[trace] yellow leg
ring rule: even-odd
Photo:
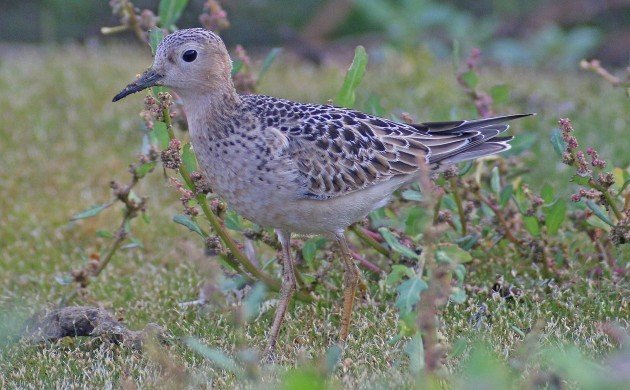
[[[273,358],[274,353],[278,337],[284,318],[287,309],[291,299],[296,289],[296,284],[293,261],[290,252],[290,233],[286,232],[282,232],[278,230],[277,235],[282,245],[283,261],[283,277],[280,294],[280,299],[277,307],[273,324],[269,335],[267,353],[269,358]]]
[[[344,281],[343,304],[343,308],[339,338],[340,344],[344,344],[348,335],[351,321],[354,299],[356,291],[360,278],[360,272],[356,265],[348,247],[346,239],[343,232],[336,235],[336,238],[341,250],[342,258],[344,269]]]

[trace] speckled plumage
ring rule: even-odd
[[[115,100],[152,85],[165,85],[172,88],[183,100],[195,154],[214,191],[239,213],[258,224],[276,229],[283,247],[283,281],[282,296],[270,335],[269,348],[273,350],[288,302],[296,286],[289,244],[290,233],[319,233],[334,237],[340,244],[345,272],[344,310],[340,338],[343,342],[347,336],[353,299],[359,276],[346,244],[343,231],[350,224],[363,218],[371,211],[386,204],[393,192],[401,186],[417,179],[422,163],[437,171],[448,165],[507,150],[510,137],[497,137],[509,127],[501,122],[525,116],[519,115],[479,120],[412,124],[399,123],[360,112],[328,105],[306,104],[260,95],[237,95],[231,79],[231,61],[223,43],[214,33],[201,29],[189,29],[176,32],[166,37],[158,48],[152,68],[118,95]]]
[[[396,188],[415,179],[421,162],[426,162],[434,169],[438,169],[446,163],[495,153],[508,148],[507,138],[493,138],[507,129],[508,125],[496,124],[497,120],[483,120],[480,126],[473,121],[410,125],[395,122],[355,111],[327,105],[306,104],[260,95],[243,95],[203,128],[198,125],[202,121],[191,121],[191,132],[195,150],[215,191],[227,200],[235,210],[259,224],[298,233],[334,233],[354,222],[385,202]],[[338,205],[343,209],[320,212],[312,209],[328,204]],[[198,116],[194,110],[189,115]]]

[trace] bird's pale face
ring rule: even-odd
[[[139,79],[130,84],[114,98],[114,102],[126,96],[152,86],[161,85],[171,88],[181,96],[189,96],[210,93],[220,89],[230,77],[231,69],[231,61],[225,47],[221,41],[209,40],[202,37],[195,36],[176,40],[165,40],[158,46],[152,67],[144,72]]]

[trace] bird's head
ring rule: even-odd
[[[152,66],[141,75],[139,79],[131,83],[115,96],[113,102],[117,101],[131,94],[153,86],[161,85],[171,88],[180,96],[189,96],[210,93],[226,88],[232,88],[231,75],[232,64],[226,48],[222,40],[211,31],[200,28],[178,30],[167,36],[158,46]]]

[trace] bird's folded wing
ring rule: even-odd
[[[519,117],[515,116],[468,121],[446,122],[434,122],[412,125],[400,123],[352,110],[330,106],[303,104],[274,99],[273,104],[258,104],[259,110],[263,105],[272,110],[287,110],[287,115],[269,123],[268,134],[279,139],[274,144],[281,145],[279,152],[286,167],[297,172],[301,198],[326,199],[343,195],[404,175],[413,175],[417,173],[422,163],[428,163],[431,169],[438,169],[442,166],[499,152],[508,148],[508,138],[497,138],[497,145],[480,146],[509,128],[498,123]]]

